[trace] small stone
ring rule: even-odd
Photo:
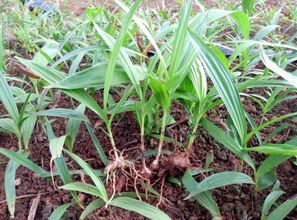
[[[178,202],[177,200],[177,204],[179,208],[184,208],[185,207],[185,203],[183,201],[179,200]]]
[[[221,160],[227,160],[227,156],[225,151],[219,151],[216,156]]]
[[[15,186],[17,186],[21,185],[22,181],[21,182],[21,178],[17,178],[16,180],[15,178]]]
[[[243,199],[246,197],[245,193],[242,192],[240,195],[240,198]]]
[[[226,195],[225,198],[226,196],[226,201],[229,202],[233,202],[234,201],[234,197],[231,195]]]
[[[234,194],[239,195],[240,193],[240,191],[236,185],[230,185],[229,188],[229,192]]]
[[[12,151],[16,151],[17,149],[17,147],[13,146],[9,149]]]
[[[292,167],[289,161],[286,161],[283,165],[282,167],[285,173],[286,172],[290,172],[292,169]]]
[[[244,212],[245,208],[245,207],[240,201],[236,201],[235,204],[235,211],[237,218],[241,219],[239,218],[241,217],[243,212]]]
[[[188,201],[194,203],[196,201],[194,197],[190,197],[192,198],[188,199]]]
[[[86,196],[85,194],[81,193],[79,193],[78,196],[80,202],[83,203],[85,202]]]
[[[228,203],[226,204],[222,207],[222,210],[225,212],[232,212],[235,205],[236,204],[230,203]]]

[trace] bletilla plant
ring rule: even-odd
[[[9,158],[5,179],[5,191],[10,214],[14,217],[16,196],[15,187],[16,168],[23,166],[52,181],[55,188],[69,191],[74,201],[62,205],[53,212],[50,219],[60,219],[70,206],[76,205],[83,209],[80,219],[84,219],[99,207],[117,207],[136,212],[150,219],[171,219],[166,213],[142,200],[158,197],[159,204],[167,200],[153,188],[152,182],[156,177],[164,186],[164,181],[182,185],[189,194],[185,199],[194,197],[196,202],[209,211],[214,219],[223,218],[210,190],[234,184],[250,184],[256,193],[263,189],[272,189],[263,204],[261,219],[283,219],[297,204],[293,197],[272,210],[273,205],[284,192],[280,190],[275,168],[297,154],[296,137],[283,144],[272,143],[272,137],[290,126],[288,122],[277,127],[265,139],[261,135],[262,130],[285,119],[297,118],[297,111],[267,119],[267,114],[282,102],[296,99],[297,78],[295,72],[288,71],[295,61],[296,45],[292,42],[287,44],[265,40],[275,30],[275,26],[263,27],[254,34],[253,19],[254,1],[242,1],[242,11],[230,11],[215,9],[194,12],[192,0],[186,0],[173,18],[154,9],[144,9],[140,7],[142,0],[136,0],[129,9],[121,0],[114,0],[118,10],[113,11],[102,6],[87,8],[83,17],[62,21],[63,15],[58,12],[53,17],[53,24],[43,27],[42,18],[48,23],[49,15],[15,11],[12,17],[18,24],[15,32],[18,37],[31,30],[36,34],[29,35],[20,40],[25,48],[35,55],[31,58],[17,54],[14,61],[37,77],[24,76],[21,80],[6,73],[4,43],[1,37],[0,70],[0,100],[7,113],[0,118],[0,131],[14,134],[18,138],[19,152],[0,148],[0,153]],[[201,138],[200,129],[204,130],[238,159],[238,170],[215,172],[210,168],[211,159],[207,158],[207,165],[199,169],[192,164],[195,151],[200,149],[195,141]],[[136,159],[126,152],[131,148],[120,151],[120,143],[116,143],[114,126],[125,112],[138,123],[140,132],[139,155]],[[36,124],[47,134],[51,158],[48,171],[32,162],[30,158],[30,140]],[[93,169],[84,158],[77,155],[75,150],[76,140],[83,123],[104,166],[104,170]],[[182,144],[171,136],[168,126],[174,123],[175,104],[182,106],[187,125],[187,136]],[[50,116],[68,118],[65,135],[56,137]],[[260,120],[256,120],[245,109],[245,101],[252,101],[261,107]],[[134,192],[117,193],[116,184],[121,174],[132,186]],[[58,105],[56,97],[60,93],[69,98],[74,109],[47,108]],[[170,177],[164,164],[169,161],[171,167],[177,168],[183,172],[182,177]],[[95,132],[104,132],[109,139],[108,156]],[[208,115],[223,106],[228,116],[215,120]],[[85,193],[97,198],[89,204],[83,204],[77,192]],[[249,152],[267,154],[266,159],[257,164]],[[98,122],[94,128],[85,113],[90,110],[94,113]],[[80,168],[76,170],[71,169],[65,158],[73,159]],[[89,181],[78,181],[73,175],[82,174],[88,176]],[[179,145],[172,153],[167,141]],[[270,96],[253,93],[259,87]],[[204,179],[197,183],[195,177],[202,174]],[[146,141],[157,137],[157,143]],[[107,186],[111,186],[112,192],[108,194]],[[26,16],[20,20],[23,12]],[[243,170],[249,170],[250,176]]]

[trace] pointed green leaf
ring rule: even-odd
[[[273,211],[267,218],[267,220],[281,220],[285,218],[297,205],[297,197],[294,198],[290,199],[289,199],[283,203],[274,210]]]
[[[160,105],[161,105],[164,110],[168,112],[171,106],[171,100],[168,88],[167,87],[164,83],[162,83],[158,80],[154,78],[150,77],[149,80],[149,84],[153,92],[153,94],[155,98],[159,104]]]
[[[160,210],[153,206],[146,203],[142,201],[137,200],[132,198],[126,197],[120,197],[113,199],[110,203],[110,205],[125,209],[127,210],[136,212],[150,219],[155,220],[170,220],[171,218],[166,214]]]
[[[197,202],[202,206],[209,211],[214,219],[217,218],[221,218],[221,214],[217,205],[217,204],[208,190],[204,192],[200,193],[195,196],[194,196]],[[190,175],[189,171],[186,171],[182,179],[183,184],[189,193],[190,193],[193,191],[195,191],[197,183],[194,178]]]
[[[36,113],[36,115],[40,116],[44,116],[61,117],[69,118],[84,121],[88,121],[88,118],[83,114],[75,110],[61,108],[57,108],[55,109],[50,109],[41,111]]]
[[[19,118],[19,114],[18,109],[13,97],[10,87],[5,79],[4,75],[1,71],[0,74],[0,102],[1,100],[5,108],[15,123],[18,123]]]
[[[50,215],[49,220],[58,220],[62,219],[62,217],[67,210],[72,204],[73,203],[68,203],[64,204],[55,209],[53,213]]]
[[[276,190],[278,191],[272,191],[266,198],[263,205],[262,210],[262,219],[264,220],[268,215],[268,213],[271,208],[279,198],[280,196],[284,194],[284,192],[280,190]]]
[[[4,119],[0,119],[0,128],[4,130],[5,132],[9,132],[14,134],[17,135],[18,135],[18,130],[16,125],[12,119],[8,118],[2,118]]]
[[[103,183],[101,180],[91,167],[82,159],[76,155],[66,150],[65,151],[66,153],[82,167],[90,177],[96,186],[98,191],[100,192],[100,195],[97,195],[101,198],[106,202],[108,201],[108,197],[107,192]]]
[[[120,52],[121,47],[123,43],[133,16],[141,2],[140,0],[136,0],[134,4],[131,7],[122,24],[122,28],[120,32],[109,59],[108,66],[105,78],[104,89],[104,109],[106,109],[107,105],[108,97],[112,79],[117,60]]]
[[[73,182],[66,184],[58,188],[60,188],[66,190],[73,191],[77,191],[92,195],[96,196],[101,197],[101,193],[96,186],[90,184],[79,182]]]
[[[89,134],[91,137],[93,143],[99,156],[103,163],[107,166],[109,162],[108,163],[108,159],[102,147],[99,142],[99,141],[96,136],[93,129],[92,128],[89,123],[85,123],[86,126]]]
[[[227,171],[228,172],[223,172],[211,175],[212,176],[207,177],[196,185],[194,190],[191,191],[190,194],[186,199],[188,199],[199,194],[200,193],[223,186],[235,184],[254,184],[254,181],[247,175],[243,173]]]
[[[203,65],[215,86],[227,109],[240,137],[242,143],[246,135],[247,127],[243,106],[240,100],[239,94],[232,80],[230,73],[214,54],[205,44],[200,38],[193,33],[191,33],[192,38],[191,42],[200,58]]]
[[[0,149],[0,154],[2,154],[7,157],[11,160],[14,160],[21,165],[27,168],[36,173],[42,177],[47,177],[49,176],[49,172],[45,170],[31,161],[32,160],[27,159],[27,157],[16,152],[8,150],[1,148]]]
[[[173,75],[177,72],[178,68],[182,61],[182,55],[185,48],[185,46],[184,48],[186,38],[188,33],[188,25],[192,9],[192,0],[187,0],[189,1],[186,1],[185,5],[182,9],[181,18],[179,19],[179,23],[178,28],[174,36],[173,48],[171,53],[171,57],[170,74]]]
[[[83,220],[90,214],[97,209],[105,205],[105,202],[104,201],[100,199],[97,199],[95,200],[88,205],[81,214],[79,219],[82,220]]]
[[[70,118],[72,119],[69,119],[66,129],[66,134],[67,134],[69,138],[68,141],[66,138],[66,144],[69,150],[72,151],[76,137],[78,133],[80,127],[81,121],[82,120],[76,119]],[[76,109],[79,113],[84,114],[85,110],[85,106],[82,104],[80,104]]]
[[[241,146],[225,132],[220,128],[215,125],[209,121],[205,119],[202,119],[201,122],[202,126],[219,142],[225,147],[235,154],[247,163],[255,170],[255,165],[253,161],[246,151],[245,152]]]
[[[275,154],[288,156],[292,156],[297,155],[297,146],[286,144],[267,144],[260,146],[256,147],[246,148],[243,150],[247,151],[251,151],[263,153],[268,154]]]
[[[272,61],[269,58],[265,53],[263,49],[260,49],[260,53],[262,60],[266,67],[272,71],[288,81],[292,85],[297,88],[297,76],[284,70],[278,66]]]

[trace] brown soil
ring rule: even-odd
[[[42,196],[37,210],[36,219],[47,219],[51,212],[58,206],[71,200],[71,196],[67,193],[61,190],[55,191],[50,181],[41,178],[25,168],[20,167],[17,172],[16,179],[20,179],[21,183],[17,188],[17,196],[26,196],[26,198],[21,198],[17,199],[16,208],[16,219],[20,220],[27,218],[30,208],[33,199],[41,192]],[[224,219],[243,219],[244,215],[248,216],[252,219],[259,219],[261,207],[268,192],[265,190],[255,194],[252,188],[246,185],[240,186],[235,185],[213,190],[212,193],[220,208]],[[211,166],[215,172],[225,171],[238,170],[239,160],[221,146],[201,128],[197,133],[198,137],[194,145],[192,165],[196,167],[200,167],[204,164],[208,154],[212,153],[214,157],[214,162]],[[197,205],[193,199],[188,200],[184,200],[187,194],[186,190],[178,186],[165,181],[163,196],[170,201],[163,204],[159,207],[174,219],[211,219],[209,213],[201,207]],[[113,128],[117,145],[119,150],[130,149],[139,146],[139,131],[125,114],[120,119],[120,123],[115,123]],[[96,151],[90,139],[85,127],[81,126],[80,131],[75,144],[74,152],[85,160],[95,169],[99,169],[103,170],[104,166],[100,160]],[[45,134],[41,135],[36,131],[31,141],[30,148],[31,153],[30,158],[31,160],[45,169],[49,170],[50,153],[48,147],[48,142]],[[281,188],[287,193],[283,198],[284,200],[297,194],[296,182],[297,176],[297,170],[291,160],[277,168],[278,177],[282,183]],[[144,219],[141,216],[124,210],[115,208],[107,209],[101,208],[92,214],[88,219]],[[272,117],[297,110],[297,100],[289,102],[283,103],[268,115]],[[273,139],[278,142],[284,142],[297,135],[297,124],[290,121],[293,125]],[[0,133],[1,147],[9,149],[16,149],[17,145],[17,141],[6,134]],[[184,142],[188,128],[187,123],[183,123],[175,127],[170,133],[177,135],[177,139]],[[6,206],[3,185],[1,183],[0,204],[0,219],[9,219],[9,214]],[[65,132],[66,120],[61,119],[57,119],[53,125],[56,136],[63,135]],[[97,131],[97,136],[106,153],[110,151],[110,145],[105,133]],[[245,101],[245,107],[256,120],[260,120],[257,107],[248,101]],[[67,215],[64,219],[77,219],[81,210],[74,207]],[[180,119],[183,111],[177,103],[172,113],[177,121]],[[222,120],[226,117],[226,110],[222,107],[216,109],[217,114],[216,118]],[[69,99],[64,96],[58,106],[71,108]],[[98,117],[87,110],[87,114],[93,125],[98,121]],[[84,204],[91,202],[94,198],[84,195],[80,195]],[[5,164],[0,165],[0,182],[3,183]],[[140,155],[137,149],[128,152],[129,157],[133,159],[133,155]],[[153,148],[156,146],[155,140],[148,140],[147,146]],[[68,157],[67,159],[69,167],[78,168]],[[264,157],[260,155],[255,155],[255,159],[258,163],[262,161]],[[274,128],[272,127],[260,134],[264,137]],[[119,188],[123,191],[133,191],[132,187],[127,188],[123,186]],[[173,151],[174,146],[168,144],[164,147],[169,150]],[[161,183],[159,181],[154,187],[156,190],[160,190]],[[243,171],[251,175],[251,172],[248,167],[244,167]],[[155,205],[159,201],[149,199],[150,203]],[[75,180],[80,180],[80,176],[75,176]],[[293,212],[290,217],[294,217],[297,213]],[[197,180],[203,179],[203,176],[199,176]]]
[[[42,195],[38,206],[35,220],[46,220],[55,208],[62,204],[71,201],[71,197],[68,193],[61,190],[55,190],[51,182],[39,177],[24,167],[20,167],[17,171],[16,179],[22,180],[16,189],[18,198],[16,204],[16,220],[26,220],[33,200],[39,193]],[[259,219],[262,205],[269,191],[265,190],[255,194],[252,188],[246,185],[240,186],[234,185],[211,191],[218,204],[224,219]],[[211,165],[215,172],[228,171],[235,171],[239,169],[239,160],[231,153],[220,145],[201,128],[197,132],[197,138],[194,144],[191,161],[192,166],[199,167],[203,166],[208,155],[213,153],[214,161]],[[159,207],[173,219],[187,219],[191,220],[206,219],[211,219],[211,215],[204,209],[196,203],[194,199],[184,200],[187,195],[186,191],[181,187],[165,181],[163,189],[163,196],[169,200]],[[115,120],[113,127],[116,143],[119,150],[125,150],[130,159],[134,158],[140,154],[139,150],[134,149],[140,145],[139,127],[125,114]],[[95,169],[104,170],[104,165],[100,160],[84,125],[82,125],[75,143],[74,152],[85,160]],[[30,144],[30,159],[45,169],[49,171],[50,157],[47,136],[36,128]],[[287,193],[282,197],[283,201],[297,194],[297,171],[296,166],[291,159],[277,168],[278,178],[281,182],[281,188]],[[143,217],[131,212],[116,208],[100,208],[87,218],[90,219],[144,219]],[[5,163],[0,163],[0,220],[9,220],[9,214],[5,200],[4,189],[4,181]],[[297,110],[297,99],[283,103],[267,115],[268,119]],[[273,138],[273,142],[282,143],[297,135],[297,124],[287,119],[292,125]],[[181,142],[185,142],[189,126],[185,122],[178,125],[168,132]],[[1,147],[13,150],[17,149],[17,140],[6,134],[0,132]],[[260,108],[249,100],[244,100],[245,109],[252,115],[256,122],[261,121]],[[219,107],[209,114],[209,118],[217,123],[226,119],[226,112],[225,107]],[[108,138],[103,132],[97,129],[96,135],[108,156],[111,147]],[[56,119],[53,125],[56,136],[64,135],[67,121],[63,119]],[[65,214],[64,219],[78,219],[81,212],[80,208],[74,207]],[[185,113],[179,104],[175,102],[172,114],[177,122]],[[63,96],[57,106],[72,108],[69,98]],[[87,115],[93,126],[98,122],[98,117],[88,110]],[[84,205],[94,201],[94,197],[79,194]],[[146,147],[154,150],[158,142],[153,139],[147,139]],[[264,139],[279,123],[264,130],[261,135]],[[132,186],[125,187],[121,184],[117,187],[121,192],[134,191]],[[265,155],[254,154],[253,157],[258,165],[264,159]],[[69,168],[79,168],[76,164],[66,157]],[[164,148],[173,151],[177,149],[172,144],[165,144]],[[161,191],[161,182],[159,181],[153,186],[157,191]],[[251,171],[248,167],[244,166],[242,171],[251,175]],[[297,212],[296,210],[286,219],[295,219]],[[157,205],[158,201],[150,198],[148,202],[153,205]],[[80,4],[76,7],[73,3],[73,11],[85,7]],[[178,178],[182,177],[180,172],[172,172]],[[74,179],[80,181],[81,177],[75,174]],[[0,113],[4,114],[3,108],[0,104]],[[198,176],[197,181],[202,180],[204,176]],[[61,181],[57,180],[57,184],[61,185]],[[263,93],[263,89],[257,92]],[[255,140],[250,144],[256,144]],[[156,174],[154,181],[158,178]]]

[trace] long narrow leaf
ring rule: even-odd
[[[2,102],[5,108],[15,123],[18,123],[19,118],[19,114],[18,109],[14,100],[10,87],[6,81],[2,72],[0,72],[0,99]]]
[[[205,119],[203,119],[202,118],[201,123],[206,130],[218,141],[222,144],[228,149],[234,153],[246,162],[255,170],[255,165],[253,161],[250,156],[246,153],[240,145],[225,132],[221,129],[209,121]]]
[[[5,195],[7,202],[8,209],[12,218],[14,218],[15,210],[16,193],[15,186],[15,177],[16,171],[19,166],[19,164],[14,160],[9,160],[9,161],[6,167],[5,172],[4,184],[5,188]]]
[[[79,164],[86,172],[90,177],[98,189],[98,190],[100,193],[98,196],[104,200],[106,202],[108,201],[108,197],[107,192],[103,183],[101,180],[90,166],[82,159],[76,155],[70,152],[65,150],[69,156]]]
[[[217,205],[217,204],[210,193],[211,192],[206,191],[201,193],[200,193],[195,196],[194,196],[197,202],[202,206],[209,211],[214,219],[219,218],[221,218],[221,214]],[[183,184],[189,193],[190,193],[193,191],[195,191],[197,182],[195,180],[190,174],[188,171],[186,171],[182,179]]]
[[[297,146],[295,146],[287,144],[267,144],[260,146],[256,147],[246,148],[243,150],[248,151],[252,151],[259,152],[267,154],[276,154],[281,155],[292,156],[297,155]]]
[[[179,25],[177,30],[174,36],[174,40],[173,47],[171,54],[171,60],[170,71],[169,69],[170,74],[175,74],[177,71],[180,64],[182,60],[182,55],[184,48],[186,37],[188,33],[188,27],[189,19],[191,14],[192,6],[192,0],[188,0],[182,10],[181,17],[179,21]]]
[[[118,37],[111,54],[109,60],[107,71],[105,78],[104,89],[104,106],[105,110],[107,106],[108,97],[112,79],[113,74],[116,64],[117,59],[119,55],[121,47],[124,41],[124,39],[128,30],[128,28],[132,19],[133,15],[136,11],[141,2],[140,0],[136,0],[136,1],[131,7],[128,13],[123,22],[122,28]]]
[[[192,43],[204,66],[207,72],[215,86],[226,107],[235,126],[240,137],[242,142],[246,135],[247,126],[246,122],[245,117],[243,106],[240,100],[239,94],[232,80],[231,76],[229,72],[219,60],[205,44],[200,38],[193,33],[191,33],[192,39]]]
[[[14,160],[18,162],[21,165],[27,168],[36,173],[42,177],[47,177],[51,174],[50,173],[34,163],[25,156],[13,151],[8,150],[1,148],[0,149],[0,154],[2,154],[12,160]]]
[[[69,118],[84,121],[88,121],[87,117],[83,114],[75,110],[59,108],[55,108],[57,109],[50,109],[41,111],[36,113],[36,115],[40,116],[44,116],[61,117]]]
[[[73,204],[71,203],[66,203],[66,204],[59,206],[56,210],[55,208],[54,212],[50,215],[49,220],[58,220],[62,218],[62,217],[70,206]]]
[[[297,205],[297,197],[294,198],[290,199],[289,199],[276,208],[267,218],[267,220],[281,220],[285,218]]]
[[[280,196],[284,194],[284,192],[280,190],[276,190],[278,191],[272,191],[266,198],[263,205],[262,210],[262,219],[266,219],[264,217],[268,216],[268,213],[270,209],[273,205],[278,199]]]
[[[272,71],[285,79],[295,87],[297,88],[297,76],[284,70],[278,66],[272,61],[269,58],[265,53],[263,49],[261,49],[260,52],[261,57],[266,67]]]
[[[80,216],[80,220],[84,220],[87,216],[97,209],[104,206],[105,204],[105,202],[104,201],[100,199],[96,199],[87,206],[86,207],[83,212],[82,212]]]
[[[96,136],[92,128],[89,123],[85,123],[85,124],[90,135],[97,152],[98,153],[100,158],[105,165],[108,165],[108,159],[101,145],[100,145],[99,141]]]
[[[136,212],[150,219],[157,220],[170,220],[171,218],[166,214],[160,210],[153,206],[146,203],[142,201],[137,200],[132,198],[126,197],[118,197],[120,198],[116,198],[110,202],[110,205],[122,208],[127,210]]]
[[[81,122],[82,121],[76,118],[75,119],[71,118],[72,119],[69,119],[66,129],[66,133],[70,139],[70,141],[67,141],[66,139],[66,143],[69,150],[72,151],[76,137],[78,133]],[[82,104],[76,108],[76,109],[79,113],[84,114],[85,110],[85,106]]]
[[[92,195],[97,196],[101,198],[101,193],[96,186],[85,183],[79,182],[73,182],[64,185],[58,188],[60,188],[66,190],[82,192]]]
[[[189,196],[185,199],[188,199],[199,194],[200,193],[223,186],[235,184],[254,184],[254,182],[250,177],[243,173],[227,171],[228,172],[225,172],[214,174],[206,178],[200,182],[195,186],[195,190],[191,191]]]

